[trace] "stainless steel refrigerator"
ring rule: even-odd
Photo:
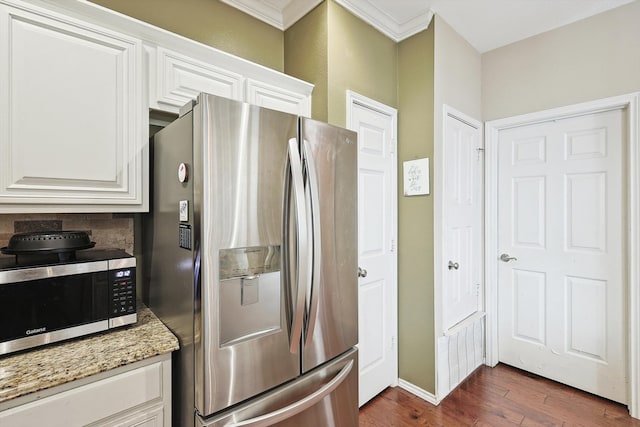
[[[151,309],[178,336],[181,348],[173,358],[173,426],[358,426],[357,307],[357,138],[354,132],[320,122],[202,93],[196,101],[184,107],[179,118],[154,136],[151,150],[153,158],[152,211],[144,217],[143,242],[146,299]]]

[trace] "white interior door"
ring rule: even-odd
[[[625,173],[624,153],[626,121],[624,110],[618,109],[500,130],[498,138],[498,257],[504,257],[498,268],[498,341],[500,361],[620,402],[627,402],[626,366],[627,344],[626,300],[627,290],[626,276]]]
[[[396,124],[396,110],[355,94],[348,93],[349,128],[358,132],[358,243],[360,274],[359,287],[359,404],[362,405],[388,387],[397,383],[397,348],[396,344],[397,324],[397,258],[395,243],[397,230],[396,161],[395,146]]]
[[[483,178],[483,157],[481,125],[478,121],[464,120],[459,115],[447,114],[445,119],[444,166],[443,222],[444,234],[443,280],[442,290],[443,304],[442,309],[443,329],[445,333],[453,327],[482,309],[481,294],[483,255],[483,202],[482,198]]]

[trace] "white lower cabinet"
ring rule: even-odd
[[[27,396],[22,398],[38,399],[0,412],[0,426],[22,427],[43,426],[52,427],[97,426],[122,427],[169,427],[171,423],[171,354],[151,358],[149,362],[137,362],[129,367],[119,368],[120,372],[112,376],[107,373],[100,374],[96,379],[89,378],[73,382],[60,387],[65,390],[56,393],[55,389],[48,390],[45,398],[35,392],[33,397]]]
[[[18,2],[3,5],[0,0],[0,92],[0,213],[44,211],[85,212],[91,211],[130,212],[147,210],[148,131],[143,83],[142,43],[139,39],[26,3]]]

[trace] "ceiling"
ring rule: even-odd
[[[576,21],[637,0],[334,0],[338,3],[394,40],[399,41],[427,28],[434,13],[439,15],[477,50],[482,53]],[[320,3],[323,0],[221,0],[275,27],[284,30],[293,24]]]

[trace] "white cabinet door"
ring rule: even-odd
[[[143,211],[147,209],[147,185],[145,175],[148,162],[146,148],[147,134],[142,85],[142,45],[138,40],[44,10],[21,8],[18,2],[16,7],[0,6],[0,18],[3,23],[0,27],[0,212],[51,211],[83,212],[96,211]]]
[[[200,91],[236,100],[244,100],[244,80],[242,75],[161,47],[155,49],[155,60],[151,59],[156,68],[149,71],[154,74],[155,86],[150,88],[150,107],[165,111],[178,113],[180,108],[191,100],[195,100]]]
[[[272,85],[253,79],[247,79],[247,97],[246,101],[252,104],[276,110],[307,117],[311,117],[311,103],[310,96],[280,87]]]

